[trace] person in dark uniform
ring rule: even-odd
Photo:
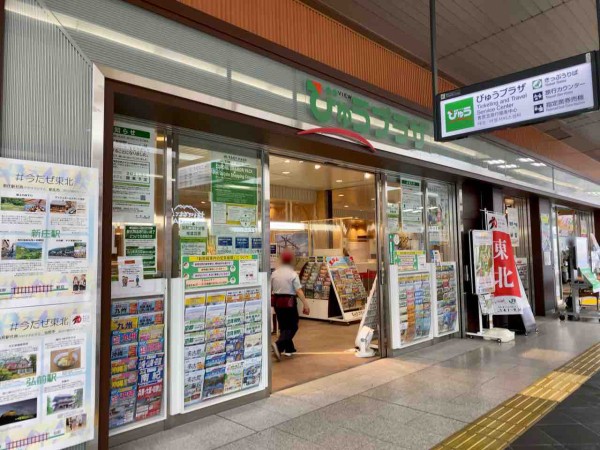
[[[310,314],[310,309],[307,301],[304,295],[298,275],[293,267],[294,254],[288,250],[284,250],[280,256],[280,266],[271,274],[272,305],[275,309],[278,325],[280,332],[279,339],[272,343],[273,350],[277,359],[281,361],[281,354],[287,356],[291,356],[297,351],[292,340],[298,330],[299,317],[297,305],[297,298],[299,298],[303,305],[303,314],[307,315]]]

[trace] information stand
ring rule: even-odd
[[[2,237],[0,261],[0,385],[0,450],[33,448],[60,449],[86,443],[94,438],[96,383],[96,336],[98,201],[98,173],[96,169],[0,158],[0,233]]]
[[[170,362],[171,414],[183,414],[264,390],[267,386],[267,365],[269,337],[267,333],[267,322],[270,318],[267,274],[258,272],[258,262],[255,255],[222,255],[209,257],[183,257],[183,278],[173,280],[171,287],[172,300]]]

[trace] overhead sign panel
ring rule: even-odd
[[[437,119],[435,125],[435,136],[438,141],[452,140],[473,134],[497,129],[524,125],[597,109],[598,107],[596,72],[596,52],[590,52],[542,66],[436,95]]]

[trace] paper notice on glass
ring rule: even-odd
[[[123,223],[131,222],[138,223],[152,223],[154,219],[154,190],[155,160],[157,151],[155,147],[156,139],[156,133],[154,129],[120,122],[115,122],[113,129],[113,221]]]
[[[129,258],[134,257],[141,257],[143,261],[144,272],[148,274],[155,274],[157,269],[157,229],[156,225],[125,225],[125,256]]]
[[[122,290],[126,290],[132,293],[137,290],[141,290],[144,286],[144,274],[143,259],[140,257],[131,258],[123,257],[118,257],[118,277],[119,286]]]
[[[417,233],[423,232],[423,197],[420,180],[402,178],[401,181],[402,196],[401,203],[401,214],[402,230],[406,232]]]

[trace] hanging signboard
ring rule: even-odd
[[[96,293],[98,176],[96,169],[5,159],[0,160],[0,232],[1,238],[0,271],[0,450],[38,448],[59,449],[77,445],[92,439],[94,430],[95,368],[95,326],[94,321]]]
[[[596,65],[596,52],[590,52],[541,66],[440,94],[436,96],[436,107],[435,140],[444,141],[460,138],[476,133],[486,132],[497,129],[524,125],[598,109]]]

